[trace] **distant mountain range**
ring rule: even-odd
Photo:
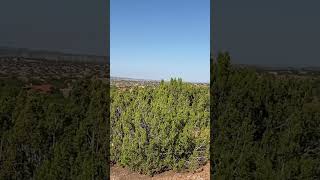
[[[110,79],[112,81],[124,81],[139,82],[148,82],[159,83],[162,81],[160,80],[144,79],[129,78],[125,77],[119,77],[111,76]],[[187,83],[198,84],[209,84],[209,82],[191,82],[183,81]],[[169,80],[163,80],[166,82],[171,81]]]
[[[112,76],[111,75],[110,80],[119,81],[147,81],[160,82],[160,80],[156,80],[146,79],[138,79],[134,78],[120,77],[116,77]]]
[[[239,64],[235,64],[232,66],[240,68],[244,68],[246,67],[255,69],[259,70],[272,71],[311,71],[318,72],[320,71],[320,67],[318,66],[314,66],[296,67],[287,67],[283,66],[279,67],[275,66],[269,66],[257,65]]]
[[[0,47],[0,57],[17,57],[33,59],[37,59],[56,60],[72,61],[91,62],[95,62],[106,63],[108,56],[89,55],[87,54],[77,54],[65,53],[57,51],[37,50],[25,48],[20,48],[4,47]]]

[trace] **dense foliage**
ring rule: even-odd
[[[183,83],[181,79],[173,79],[169,82],[161,82],[159,86],[134,87],[129,90],[124,90],[116,88],[111,90],[111,161],[143,173],[154,174],[170,169],[174,169],[178,170],[187,168],[193,169],[207,162],[209,151],[209,87],[199,87],[191,84]]]
[[[49,94],[45,94],[22,88],[22,84],[14,80],[2,80],[0,90],[0,179],[105,179],[108,175],[108,152],[109,146],[108,133],[108,124],[109,97],[108,93],[109,87],[98,80],[80,80],[73,85],[73,89],[69,98],[64,98],[60,93]]]
[[[230,63],[230,56],[226,53],[220,53],[217,58],[217,62],[212,62],[211,81],[211,108],[211,171],[213,179],[320,179],[320,77],[304,77],[280,76],[265,74],[258,74],[254,70],[234,68]]]

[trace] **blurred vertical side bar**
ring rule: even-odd
[[[213,71],[214,73],[213,67],[214,69],[214,52],[213,47],[214,49],[213,36],[214,33],[213,28],[214,21],[213,23],[213,1],[215,0],[210,0],[210,179],[213,179],[212,174],[213,176],[213,169],[214,167],[212,161],[212,142],[214,134],[213,129],[213,123],[212,123],[214,119],[213,110],[213,104],[212,106],[213,99],[212,101],[213,94],[213,90],[212,86],[214,81]]]
[[[107,54],[107,58],[105,72],[106,77],[105,78],[107,82],[107,100],[106,104],[107,104],[106,118],[107,134],[107,143],[108,141],[106,148],[107,146],[107,174],[106,179],[110,179],[110,107],[111,109],[110,100],[110,0],[106,0],[107,2],[106,12],[107,19],[106,17],[107,22],[106,26],[107,40],[106,38],[107,48],[106,50]]]

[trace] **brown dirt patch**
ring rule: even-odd
[[[158,174],[153,177],[148,176],[146,175],[142,175],[140,174],[118,166],[112,166],[111,169],[111,174],[110,179],[113,180],[209,180],[210,178],[210,165],[208,164],[200,168],[193,173],[189,172],[178,173],[173,171],[169,171],[159,174]]]

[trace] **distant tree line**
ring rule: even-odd
[[[108,123],[109,103],[108,86],[97,80],[80,80],[76,82],[69,98],[64,98],[60,93],[52,94],[42,94],[38,92],[22,89],[22,84],[15,80],[2,80],[0,86],[0,179],[103,179],[107,178],[109,171],[108,165],[109,135]]]
[[[209,87],[198,87],[191,84],[184,83],[181,79],[171,79],[171,82],[162,82],[157,86],[147,86],[144,88],[134,87],[130,90],[123,90],[116,88],[111,88],[111,162],[120,165],[125,166],[135,171],[151,175],[172,169],[177,170],[189,169],[192,170],[206,163],[209,157],[209,137],[210,133],[209,116]]]
[[[314,78],[297,78],[289,76],[279,76],[267,74],[259,74],[255,70],[247,68],[241,69],[236,68],[231,65],[231,59],[228,53],[219,53],[215,62],[212,59],[211,76],[211,86],[210,90],[211,98],[211,155],[211,179],[320,179],[320,77]]]

